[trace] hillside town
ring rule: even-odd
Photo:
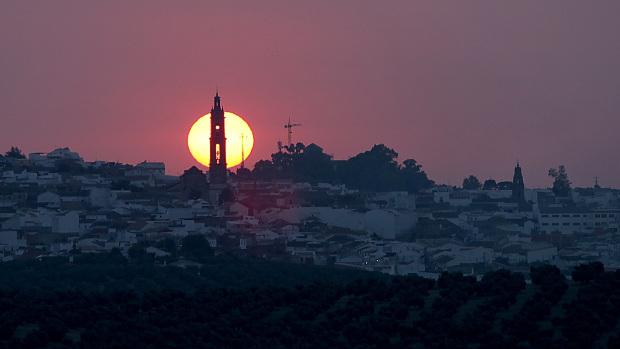
[[[180,256],[174,257],[157,242],[167,240],[179,244],[188,235],[202,235],[216,254],[226,253],[283,261],[376,271],[394,275],[418,274],[427,277],[436,277],[443,271],[456,271],[476,275],[501,268],[526,272],[531,265],[542,262],[551,263],[566,271],[581,263],[601,260],[610,270],[620,267],[619,225],[620,221],[620,191],[597,186],[571,189],[567,197],[558,196],[552,189],[525,189],[521,166],[516,164],[511,182],[487,183],[474,189],[438,185],[413,193],[405,191],[374,192],[351,189],[342,184],[249,179],[230,173],[225,186],[209,184],[208,174],[195,167],[188,169],[180,176],[167,175],[164,163],[144,162],[134,165],[98,161],[86,163],[78,153],[61,147],[48,153],[33,153],[23,157],[16,148],[0,158],[0,257],[3,262],[22,259],[38,259],[50,256],[70,256],[76,253],[101,253],[117,249],[126,256],[133,246],[143,246],[156,263],[190,266],[198,263]]]

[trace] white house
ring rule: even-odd
[[[0,249],[7,249],[11,250],[16,249],[22,247],[26,247],[26,240],[22,239],[19,239],[17,231],[11,230],[4,230],[0,232]]]
[[[547,233],[558,232],[566,234],[582,232],[590,232],[597,229],[613,229],[618,230],[618,224],[620,216],[620,210],[613,209],[605,210],[599,210],[555,208],[551,209],[543,210],[539,215],[540,230]]]
[[[51,208],[59,208],[61,203],[61,198],[58,194],[48,191],[42,193],[37,196],[37,203],[39,206],[43,206]]]
[[[71,211],[64,214],[60,214],[53,217],[52,224],[52,231],[58,233],[71,234],[80,232],[80,220],[79,213],[75,211]]]
[[[126,173],[127,176],[165,176],[165,164],[162,162],[149,162],[145,161],[138,164],[131,170]]]
[[[64,147],[66,148],[58,148],[46,154],[47,158],[57,160],[72,160],[82,164],[84,164],[84,162],[81,156],[76,152],[71,151],[68,147]]]
[[[528,264],[539,262],[550,262],[555,260],[558,255],[558,251],[556,247],[549,244],[531,244],[526,247],[526,259]]]
[[[108,208],[112,207],[115,202],[117,197],[115,193],[108,188],[100,188],[96,187],[90,189],[89,196],[89,200],[90,204],[94,207],[104,208]]]

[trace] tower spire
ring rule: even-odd
[[[221,98],[219,95],[219,91],[216,90],[216,94],[214,97],[214,103],[211,112],[210,156],[209,172],[210,182],[214,184],[222,184],[226,183],[227,179],[226,148],[225,123],[225,115],[224,110],[221,104]]]
[[[513,184],[512,193],[512,199],[520,203],[525,202],[525,189],[522,171],[518,159],[515,167],[512,184]]]
[[[216,109],[222,109],[221,104],[221,97],[219,96],[219,92],[216,88],[216,93],[214,97],[214,104],[213,108]]]
[[[598,176],[595,176],[595,182],[594,187],[595,189],[599,189],[601,188],[599,184]]]

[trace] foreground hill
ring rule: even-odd
[[[457,274],[443,274],[437,282],[417,277],[385,277],[367,273],[221,257],[214,257],[198,274],[196,270],[133,264],[112,256],[78,258],[70,265],[59,259],[36,262],[7,264],[0,267],[0,281],[4,287],[0,294],[0,347],[101,348],[363,348],[566,348],[617,347],[620,343],[618,335],[620,311],[620,272],[603,272],[602,265],[594,264],[578,268],[573,275],[574,281],[567,280],[556,268],[548,266],[533,268],[529,276],[533,283],[527,285],[522,274],[501,270],[487,274],[480,281]]]

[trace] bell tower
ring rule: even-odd
[[[214,104],[211,113],[210,155],[209,176],[210,184],[225,184],[227,180],[226,147],[225,122],[224,110],[221,104],[221,99],[217,91],[214,100]]]
[[[519,163],[517,162],[514,172],[513,178],[512,199],[515,201],[521,203],[525,202],[525,189],[523,177],[521,168]]]

